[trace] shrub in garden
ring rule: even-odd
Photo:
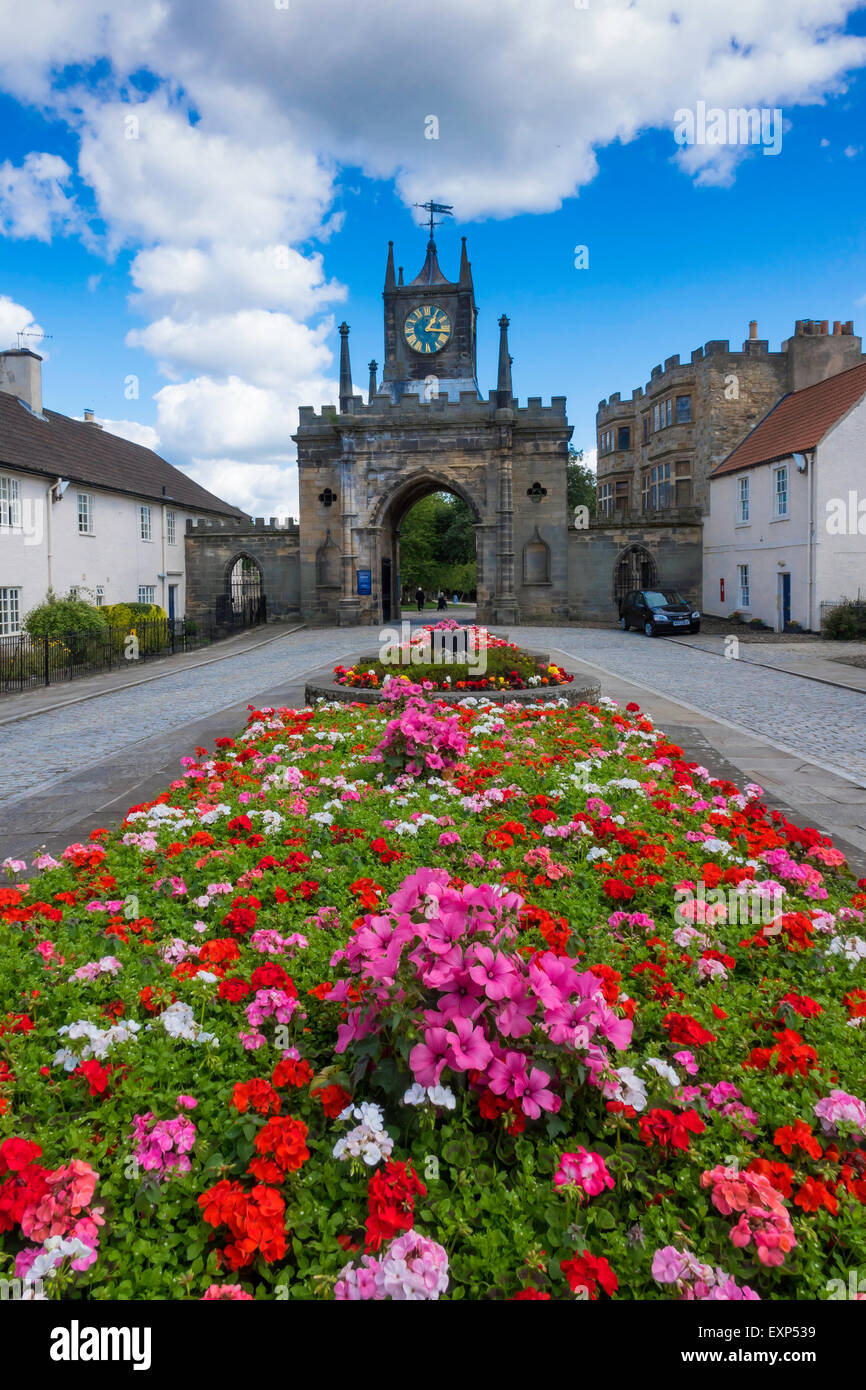
[[[32,638],[57,637],[68,637],[74,634],[84,638],[88,636],[105,636],[107,626],[104,609],[99,609],[83,600],[57,596],[50,592],[45,601],[28,612],[23,621],[23,628]]]

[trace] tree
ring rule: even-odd
[[[403,520],[400,536],[400,581],[405,589],[413,590],[420,585],[429,595],[441,589],[471,594],[475,587],[475,543],[474,522],[471,510],[460,497],[434,492],[414,505]]]
[[[569,516],[573,515],[575,508],[580,505],[587,506],[590,517],[594,517],[596,513],[597,482],[596,475],[583,461],[583,452],[569,447],[569,455],[567,465],[567,505]]]

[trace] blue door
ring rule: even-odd
[[[782,626],[782,630],[786,631],[790,625],[791,617],[791,577],[790,573],[784,573],[780,575],[780,599]]]
[[[174,621],[176,617],[176,605],[177,585],[168,585],[168,614],[169,620]]]

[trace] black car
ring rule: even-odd
[[[677,590],[661,590],[646,589],[628,592],[619,602],[620,629],[626,631],[632,626],[642,629],[647,636],[688,631],[694,633],[700,630],[700,612],[692,607]]]

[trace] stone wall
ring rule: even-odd
[[[261,570],[263,591],[267,601],[267,620],[299,619],[300,612],[299,527],[291,518],[280,524],[275,517],[266,522],[264,518],[248,519],[222,519],[188,522],[185,538],[187,586],[186,611],[188,618],[202,619],[214,613],[218,598],[227,595],[229,576],[236,561],[245,556],[254,560]]]
[[[442,397],[427,402],[409,393],[397,403],[381,392],[369,406],[356,396],[349,411],[301,409],[297,436],[301,517],[300,556],[301,607],[306,621],[317,623],[356,622],[377,625],[383,620],[383,560],[390,563],[392,586],[390,621],[398,615],[399,535],[403,519],[414,503],[434,490],[451,491],[467,502],[475,517],[478,566],[478,617],[481,622],[515,621],[514,611],[502,611],[499,600],[505,588],[502,515],[511,514],[514,599],[520,618],[566,619],[568,609],[566,473],[567,449],[571,431],[566,418],[564,398],[554,398],[547,407],[536,397],[523,406],[499,407],[494,391],[485,402],[473,392],[462,392],[458,401]],[[371,594],[358,594],[357,573],[370,570]],[[341,577],[327,560],[328,550],[339,548]]]
[[[702,574],[702,529],[700,523],[649,524],[624,527],[595,525],[585,530],[571,529],[568,533],[569,617],[574,621],[608,625],[616,624],[618,614],[614,594],[615,573],[620,556],[629,546],[638,545],[647,550],[654,563],[659,587],[679,589],[688,601],[701,606]]]

